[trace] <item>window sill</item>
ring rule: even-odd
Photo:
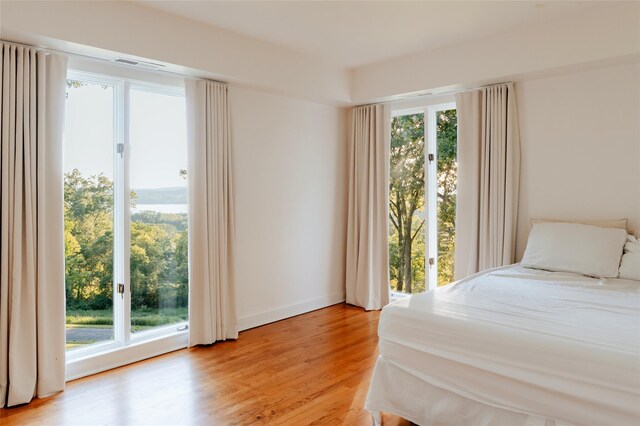
[[[69,381],[101,372],[184,348],[188,347],[188,330],[182,330],[169,333],[165,333],[159,336],[149,336],[144,339],[133,339],[129,345],[125,346],[120,344],[114,347],[111,345],[107,346],[104,351],[96,352],[92,351],[85,354],[72,355],[66,364],[65,380]]]

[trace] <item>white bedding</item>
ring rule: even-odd
[[[573,424],[632,425],[640,424],[640,284],[636,281],[616,279],[595,279],[568,273],[554,273],[527,269],[516,265],[485,272],[436,290],[396,301],[383,309],[379,325],[380,357],[373,376],[366,404],[368,410],[394,412],[420,424],[530,424],[548,421]]]

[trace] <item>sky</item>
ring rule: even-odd
[[[132,89],[130,99],[130,188],[135,189],[156,188],[186,186],[186,181],[179,176],[179,170],[187,168],[186,119],[184,97],[167,95]],[[64,163],[65,172],[78,168],[86,176],[102,173],[113,180],[114,173],[114,152],[115,148],[114,113],[114,87],[90,83],[78,88],[68,88],[65,134]]]

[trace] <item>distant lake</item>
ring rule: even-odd
[[[181,187],[153,188],[136,188],[132,190],[136,195],[137,204],[142,205],[171,204],[186,204],[188,196],[187,193],[187,186]]]
[[[137,213],[144,211],[153,211],[163,213],[173,213],[171,214],[188,213],[188,204],[143,204],[137,203],[136,208],[132,208],[131,211],[132,214]]]

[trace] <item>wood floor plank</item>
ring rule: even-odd
[[[370,379],[377,356],[377,336],[378,312],[367,312],[343,303],[303,315],[242,332],[237,341],[220,342],[210,346],[185,349],[68,383],[65,392],[49,398],[37,399],[24,406],[0,410],[0,424],[4,426],[33,424],[94,425],[264,425],[371,425],[371,417],[363,408]],[[383,414],[384,426],[408,426],[409,422],[393,415]]]

